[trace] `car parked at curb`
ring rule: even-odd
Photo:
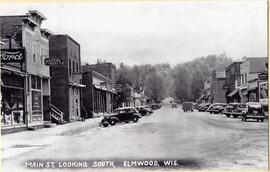
[[[224,111],[226,104],[220,104],[215,106],[211,109],[210,113],[219,114],[220,113],[221,115]]]
[[[149,108],[145,106],[138,106],[140,107],[136,107],[136,108],[141,115],[143,116],[147,115],[145,116],[148,116],[153,113],[152,109]]]
[[[249,119],[254,119],[258,121],[259,123],[259,121],[263,122],[265,118],[265,114],[263,110],[263,108],[261,104],[257,102],[247,102],[246,105],[246,111],[245,109],[242,113],[242,121],[246,122]]]
[[[182,106],[182,110],[185,112],[189,111],[187,110],[194,111],[194,106],[193,102],[183,102]]]
[[[138,122],[139,118],[141,118],[141,114],[133,107],[125,107],[121,108],[115,109],[113,113],[109,115],[104,116],[104,117],[101,121],[101,125],[105,127],[109,126],[110,125],[112,126],[116,124],[117,123],[125,122],[127,123],[131,121],[136,122],[134,123]]]
[[[227,115],[226,116],[227,118],[228,116],[228,118],[232,116],[232,113],[235,108],[236,108],[239,103],[230,103],[228,104],[226,105],[228,106],[225,106],[223,114]]]
[[[231,112],[231,115],[234,117],[232,118],[237,118],[242,116],[242,112],[247,110],[247,108],[246,104],[242,103],[238,103],[240,104],[236,104],[233,108]]]
[[[199,105],[198,111],[200,112],[204,112],[208,109],[211,104],[209,103],[203,103]]]

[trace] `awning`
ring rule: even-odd
[[[96,84],[92,85],[97,89],[103,90],[106,91],[110,91],[105,88],[105,87],[98,85],[94,85]]]
[[[72,86],[79,87],[83,87],[83,88],[87,86],[85,85],[73,82],[69,82],[70,85]]]
[[[233,96],[240,91],[237,89],[236,89],[234,90],[229,94],[228,93],[228,97],[232,97]]]
[[[1,67],[1,73],[10,73],[11,74],[12,73],[16,75],[18,75],[22,77],[24,77],[28,76],[28,73],[23,72],[12,69],[7,68],[3,67]]]

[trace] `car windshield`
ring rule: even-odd
[[[252,108],[261,108],[261,104],[256,102],[251,102],[253,103],[247,103],[248,106]]]
[[[241,104],[237,107],[241,108],[245,108],[247,106],[245,104]]]

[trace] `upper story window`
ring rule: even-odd
[[[71,77],[72,72],[71,69],[72,69],[71,66],[71,59],[69,59],[69,72]]]
[[[43,48],[40,48],[41,53],[40,54],[40,62],[43,67],[44,64],[44,57],[45,53]]]
[[[76,65],[76,72],[79,72],[79,67],[77,62]]]
[[[34,43],[32,46],[32,62],[35,63],[36,63],[36,47]]]
[[[75,62],[73,60],[73,72],[75,72]]]

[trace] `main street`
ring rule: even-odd
[[[161,109],[157,110],[150,116],[143,117],[136,123],[121,124],[105,128],[99,126],[100,118],[89,119],[84,122],[75,122],[51,128],[16,133],[2,136],[2,161],[3,171],[9,171],[15,168],[20,169],[24,168],[25,161],[34,160],[93,160],[104,159],[108,160],[149,159],[159,159],[178,160],[184,164],[180,164],[179,168],[192,169],[267,169],[268,159],[268,119],[264,123],[252,122],[243,122],[239,119],[228,118],[223,115],[215,115],[204,112],[188,112],[184,113],[180,107],[176,109],[172,109],[168,99],[164,101]]]

